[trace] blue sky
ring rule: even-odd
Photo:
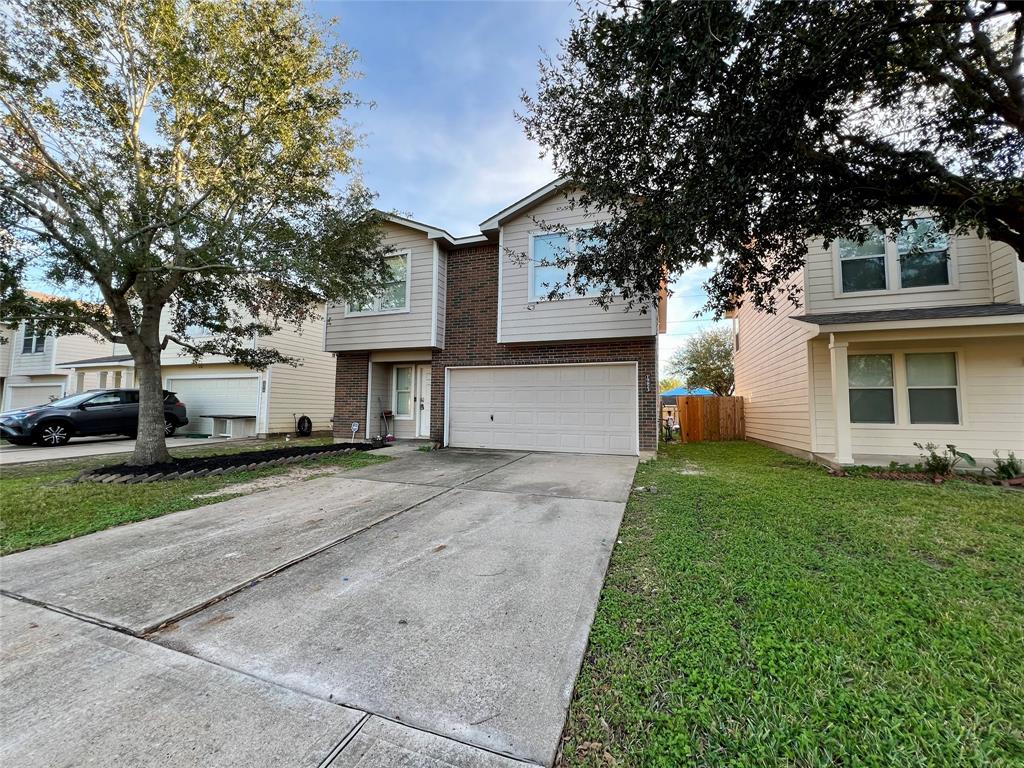
[[[310,9],[326,18],[337,18],[336,35],[359,53],[362,78],[353,83],[354,90],[375,107],[358,109],[350,116],[364,137],[359,153],[365,183],[379,194],[379,207],[399,211],[459,235],[477,233],[479,222],[555,177],[549,161],[528,141],[515,118],[522,90],[535,93],[538,61],[545,51],[555,55],[577,12],[571,2],[311,2]],[[695,270],[675,280],[669,307],[669,333],[660,340],[662,361],[694,331],[714,323],[692,319],[704,302],[701,286],[708,270]]]

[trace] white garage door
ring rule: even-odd
[[[179,399],[185,403],[190,424],[185,428],[185,432],[212,434],[213,424],[211,419],[202,417],[202,414],[258,416],[259,381],[257,376],[235,378],[229,377],[204,378],[172,377],[167,379],[166,389],[177,393]]]
[[[8,385],[10,393],[8,408],[13,410],[30,406],[47,404],[51,399],[62,397],[63,387],[59,384],[51,385]]]
[[[633,455],[638,454],[637,373],[635,363],[563,366],[529,366],[450,369],[448,395],[449,440],[450,446],[564,452]]]

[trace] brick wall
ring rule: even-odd
[[[444,399],[444,370],[446,366],[483,365],[504,365],[638,361],[640,444],[642,450],[655,450],[657,435],[657,368],[656,337],[652,336],[608,340],[534,344],[497,344],[496,339],[498,275],[496,245],[481,246],[449,253],[447,276],[447,297],[445,350],[434,350],[432,363],[431,434],[436,443],[443,441]],[[645,392],[649,380],[650,390]]]
[[[354,420],[359,422],[360,428],[357,438],[365,434],[369,352],[343,352],[336,355],[336,365],[333,434],[335,438],[352,439],[351,424]]]

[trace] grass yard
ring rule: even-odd
[[[232,487],[259,478],[283,474],[294,468],[354,468],[388,460],[370,453],[355,453],[339,456],[312,459],[290,465],[214,477],[128,485],[87,483],[58,484],[86,468],[104,466],[126,459],[126,454],[101,456],[47,463],[4,466],[0,472],[0,554],[6,554],[68,539],[122,524],[221,501],[239,495]],[[178,457],[236,453],[249,450],[330,443],[330,438],[312,438],[304,440],[248,442],[231,446],[222,444],[204,449],[174,449],[171,453]],[[224,489],[224,494],[200,499],[194,497]]]
[[[640,466],[635,484],[656,487],[658,492],[632,494],[602,595],[567,725],[560,766],[1024,766],[1024,493],[956,481],[939,486],[828,475],[823,469],[752,443],[707,443],[667,447],[657,462]]]

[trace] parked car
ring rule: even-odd
[[[55,400],[46,404],[0,413],[0,437],[15,445],[27,445],[34,442],[46,446],[58,446],[67,443],[71,437],[116,434],[135,437],[138,427],[139,393],[138,389],[103,389],[92,390]],[[188,424],[186,405],[178,399],[176,393],[164,390],[165,435],[170,436],[180,427]]]

